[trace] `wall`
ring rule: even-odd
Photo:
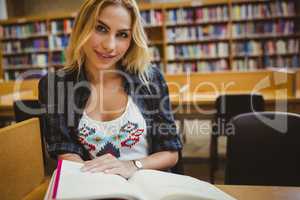
[[[69,13],[77,11],[84,0],[9,0],[8,7],[8,13],[9,17],[31,16],[47,15]]]
[[[7,0],[0,0],[0,21],[2,19],[6,19],[7,17],[6,1]]]
[[[32,16],[36,16],[43,15],[41,16],[57,14],[69,13],[74,12],[78,10],[80,6],[85,0],[6,0],[7,4],[8,16],[11,17]],[[137,2],[172,2],[176,1],[178,2],[180,0],[137,0]],[[5,0],[1,0],[1,1],[5,1]]]

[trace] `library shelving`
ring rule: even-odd
[[[51,18],[45,17],[33,17],[14,19],[3,21],[1,23],[0,32],[2,56],[1,68],[3,72],[4,79],[8,80],[15,79],[24,72],[29,72],[30,69],[32,73],[27,73],[27,77],[34,77],[45,74],[46,72],[62,65],[65,61],[65,56],[64,51],[68,43],[68,39],[70,34],[72,25],[74,20],[74,14],[63,16],[56,16]]]
[[[299,2],[295,0],[195,0],[169,3],[140,3],[141,14],[149,41],[150,52],[152,57],[152,63],[166,73],[170,74],[186,72],[208,72],[230,70],[242,71],[264,69],[277,67],[292,68],[300,66],[300,53],[299,41],[300,37],[299,24]],[[44,73],[48,70],[63,66],[65,62],[65,52],[76,14],[76,12],[64,15],[57,15],[41,17],[27,17],[0,21],[0,40],[1,44],[0,55],[0,78],[9,79],[14,79],[20,74],[30,69]]]

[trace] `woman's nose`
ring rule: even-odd
[[[116,45],[116,40],[114,36],[107,36],[102,42],[102,46],[105,51],[110,52],[111,52],[115,49]]]

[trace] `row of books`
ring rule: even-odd
[[[153,61],[160,61],[161,59],[160,49],[156,46],[152,46],[149,48],[150,54],[150,55]]]
[[[10,57],[3,58],[3,66],[6,68],[14,67],[19,66],[23,66],[25,67],[29,65],[31,66],[46,67],[48,64],[48,55],[44,53],[39,53],[37,54],[24,55],[20,56]]]
[[[219,59],[221,60],[213,61],[208,61],[210,62],[204,61],[191,62],[177,63],[169,63],[166,70],[168,74],[176,74],[184,72],[188,73],[189,72],[206,72],[221,71],[228,70],[228,61],[225,59]]]
[[[25,53],[25,52],[29,53],[32,52],[32,53],[41,51],[54,50],[63,49],[67,47],[69,40],[69,36],[65,35],[59,36],[50,35],[47,40],[47,38],[36,39],[30,40],[25,40],[19,41],[21,40],[7,42],[3,42],[2,49],[4,54]]]
[[[277,41],[270,40],[263,42],[256,41],[252,40],[244,42],[237,42],[233,43],[232,48],[232,52],[234,56],[247,56],[245,55],[252,56],[261,55],[263,54],[267,56],[268,55],[278,55],[295,54],[299,53],[299,40],[295,39],[289,39],[287,40],[275,40]]]
[[[52,64],[57,65],[61,65],[65,64],[66,60],[66,56],[64,51],[60,52],[56,52],[51,55],[51,64],[54,65]]]
[[[169,42],[184,41],[196,40],[200,40],[208,38],[223,38],[227,37],[228,34],[227,25],[221,25],[223,24],[219,25],[213,25],[190,27],[184,27],[168,28],[167,31],[167,39]]]
[[[45,67],[49,66],[49,63],[54,64],[64,64],[66,60],[64,51],[60,51],[62,52],[53,52],[50,57],[47,53],[40,53],[24,55],[17,56],[11,57],[4,57],[3,60],[3,66],[8,69],[12,67],[14,68],[18,66],[30,66]]]
[[[277,55],[284,54],[288,54],[299,53],[299,40],[294,39],[290,39],[288,40],[284,40],[268,41],[265,43],[264,44],[264,53],[267,55],[271,55],[275,54]]]
[[[163,21],[163,18],[162,11],[158,10],[149,10],[145,11],[141,11],[140,13],[143,20],[144,25],[147,26],[153,26],[162,25]]]
[[[35,40],[30,40],[18,41],[6,42],[2,43],[2,49],[4,54],[22,53],[27,52],[32,52],[42,50],[47,50],[49,45],[48,44],[48,40],[46,39],[33,39]]]
[[[255,4],[251,4],[253,3],[238,5],[234,5],[232,9],[232,19],[237,20],[261,18],[272,17],[288,16],[292,16],[295,15],[295,3],[292,1],[270,1],[268,2],[261,3]]]
[[[196,23],[206,22],[213,21],[223,21],[228,20],[228,6],[224,5],[225,6],[205,7],[189,8],[171,9],[167,10],[166,15],[166,21],[167,25],[185,24]]]
[[[63,19],[65,20],[51,21],[51,32],[52,34],[63,33],[70,33],[72,30],[72,28],[74,24],[74,19]]]
[[[260,34],[260,35],[264,34],[266,35],[270,34],[273,35],[277,34],[278,35],[291,34],[295,33],[295,26],[294,21],[288,20],[280,20],[277,22],[269,22],[271,21],[263,22],[256,22],[238,23],[234,23],[232,26],[232,33],[233,37],[241,37],[255,35]]]
[[[8,39],[11,38],[15,39],[16,38],[24,38],[29,37],[35,35],[44,35],[48,34],[47,23],[45,22],[33,22],[35,23],[30,23],[15,25],[0,26],[0,38]],[[74,20],[72,19],[64,19],[66,20],[51,21],[50,25],[51,29],[50,32],[51,34],[66,33],[71,33],[74,22]]]
[[[299,68],[300,64],[299,55],[295,55],[291,57],[284,57],[280,56],[276,57],[270,57],[268,56],[264,57],[264,66],[267,68],[286,68],[291,68],[291,67],[295,68]]]
[[[59,36],[55,35],[51,35],[48,37],[49,43],[49,48],[50,50],[55,49],[62,49],[67,47],[69,42],[69,36],[67,35],[63,35]]]
[[[167,48],[167,57],[169,60],[184,59],[199,59],[204,58],[202,59],[209,58],[228,57],[228,43],[222,42],[218,42],[220,43],[215,43],[191,45],[168,45]]]
[[[241,42],[236,42],[232,44],[232,52],[234,56],[252,56],[261,55],[262,53],[262,47],[261,42],[252,40],[251,41]]]
[[[248,58],[244,59],[237,59],[233,61],[232,66],[232,70],[237,71],[250,71],[258,69],[260,67],[259,65],[260,63],[258,59]]]
[[[33,22],[35,23],[22,24],[18,25],[6,26],[0,26],[0,38],[23,38],[28,37],[34,35],[46,35],[47,33],[47,27],[46,22]]]

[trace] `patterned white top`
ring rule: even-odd
[[[84,112],[82,117],[79,123],[79,140],[89,152],[92,158],[103,155],[107,153],[110,153],[115,156],[121,160],[130,160],[139,159],[144,157],[148,155],[148,144],[146,138],[146,124],[145,120],[136,104],[132,100],[132,99],[129,95],[127,104],[126,109],[122,115],[115,119],[110,121],[98,121],[91,118]]]

